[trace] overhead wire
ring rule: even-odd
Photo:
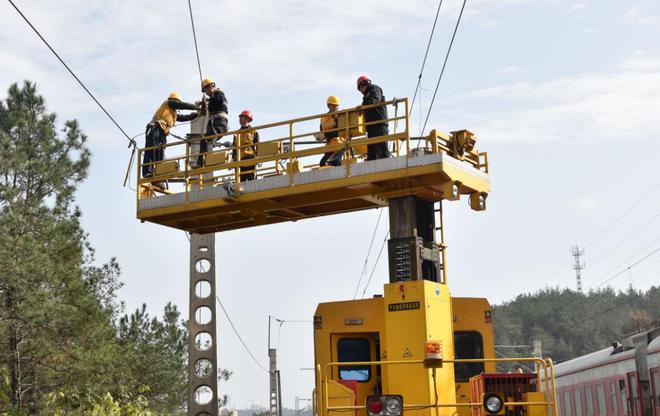
[[[660,182],[658,182],[650,188],[651,189],[644,194],[638,199],[628,208],[616,218],[609,224],[597,235],[584,246],[585,249],[589,247],[599,240],[635,208],[645,199],[649,196],[656,190],[660,187]],[[572,262],[568,260],[559,268],[545,279],[546,282],[551,279],[561,272],[567,266]],[[596,263],[600,261],[602,259],[598,259]]]
[[[410,110],[411,115],[412,113],[417,95],[417,94],[421,86],[421,81],[423,74],[428,55],[432,41],[437,22],[440,12],[443,1],[444,0],[440,0],[438,6],[432,28],[428,41],[426,49],[418,78],[417,84],[414,92]]]
[[[257,366],[269,374],[269,371],[258,361],[254,355],[250,350],[246,343],[241,336],[220,299],[216,294],[216,299],[221,308],[231,327],[241,343],[245,350],[249,355]]]
[[[198,46],[194,21],[191,0],[188,0],[189,11],[190,15],[192,30],[195,49],[198,68],[200,81],[200,85],[201,85],[203,78],[202,74],[201,63],[199,55]]]
[[[660,248],[657,248],[651,252],[635,262],[625,268],[602,282],[594,287],[595,288],[596,288],[600,287],[609,282],[613,280],[627,271],[631,270],[631,269],[645,260],[660,252]]]
[[[365,295],[378,264],[378,262],[381,256],[386,243],[389,236],[389,227],[388,230],[385,235],[385,237],[379,251],[368,279],[365,285],[364,289],[362,293],[362,297],[363,299]]]
[[[16,5],[12,0],[7,0],[25,21],[35,33],[48,48],[79,84],[98,106],[122,133],[129,142],[129,147],[137,147],[135,140],[130,137],[119,124],[85,85],[60,56],[46,40],[30,21]]]
[[[360,287],[360,285],[368,267],[368,261],[378,228],[382,216],[383,210],[382,207],[379,211],[377,222],[373,232],[367,253],[365,259],[361,273],[354,293],[353,300],[355,300]]]
[[[440,74],[437,81],[436,85],[427,113],[422,130],[422,136],[427,125],[430,114],[432,110],[439,86],[444,74],[446,67],[453,45],[459,26],[460,25],[467,0],[464,0],[452,36],[446,55],[444,61]]]

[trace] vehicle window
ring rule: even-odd
[[[563,396],[564,408],[564,416],[572,416],[571,409],[570,391],[565,391]]]
[[[368,339],[363,338],[343,338],[338,341],[338,362],[350,362],[371,361],[371,355],[370,344]],[[367,382],[370,378],[370,366],[343,366],[339,368],[339,378],[343,380],[349,380],[361,382]]]
[[[656,400],[655,401],[657,407],[660,407],[660,371],[655,371],[653,374],[653,387]]]
[[[594,408],[593,403],[592,390],[591,386],[586,386],[585,389],[585,401],[586,411],[587,415],[594,415]]]
[[[621,413],[623,415],[627,415],[628,413],[627,393],[626,392],[625,385],[621,379],[620,389],[621,401],[622,410]]]
[[[457,359],[469,359],[484,358],[483,346],[483,342],[481,334],[475,331],[458,331],[454,333],[455,355]],[[484,372],[484,363],[457,363],[455,366],[455,378],[457,382],[467,382],[472,377]]]
[[[562,405],[561,396],[559,392],[557,392],[556,395],[556,399],[557,407],[561,415],[562,408],[563,409]]]
[[[597,387],[598,409],[598,415],[601,416],[605,416],[606,414],[606,407],[604,385],[602,384],[598,384]]]
[[[582,416],[582,405],[581,394],[580,389],[578,389],[574,391],[575,411],[575,415],[578,416]]]
[[[610,392],[613,412],[612,415],[615,416],[618,414],[618,408],[619,410],[617,395],[617,389],[616,382],[611,382],[610,385]]]

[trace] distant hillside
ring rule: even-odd
[[[624,292],[616,292],[610,288],[582,293],[566,289],[547,288],[536,293],[519,295],[512,301],[494,306],[493,311],[496,345],[531,345],[534,339],[542,341],[543,355],[551,357],[556,362],[564,361],[608,346],[613,342],[621,339],[623,335],[642,330],[655,325],[660,321],[660,287],[653,287],[645,292],[637,291],[631,288]],[[528,349],[498,349],[498,352],[508,356],[529,356],[532,352]]]

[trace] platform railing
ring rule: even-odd
[[[556,400],[556,392],[554,364],[550,358],[544,358],[532,357],[528,358],[455,359],[451,360],[442,360],[442,364],[484,363],[534,363],[536,370],[538,391],[544,393],[545,401],[507,401],[503,402],[503,408],[529,406],[544,406],[546,414],[550,416],[559,416]],[[318,416],[332,412],[353,412],[367,408],[366,404],[351,406],[329,406],[329,385],[328,380],[332,380],[333,368],[363,366],[393,366],[408,365],[425,366],[426,360],[394,360],[389,361],[332,362],[328,363],[323,367],[318,363],[316,367],[316,380],[317,386],[314,390]],[[439,403],[437,394],[434,402],[407,404],[404,393],[403,402],[403,410],[419,410],[457,407],[470,408],[483,407],[483,402],[467,402]],[[434,373],[432,378],[435,390],[438,391],[435,374],[436,366],[428,369]],[[402,394],[403,392],[390,391],[382,394]],[[319,391],[323,392],[319,399],[318,395]]]
[[[407,98],[400,98],[376,104],[339,110],[333,115],[346,121],[341,126],[331,130],[320,131],[320,120],[332,113],[324,113],[207,136],[189,136],[187,140],[173,142],[160,146],[142,148],[138,150],[137,176],[138,198],[153,196],[154,191],[169,193],[185,193],[185,198],[188,202],[188,194],[194,183],[201,188],[231,182],[236,195],[240,194],[241,174],[249,173],[254,166],[255,179],[279,175],[289,175],[289,186],[294,187],[293,174],[304,170],[321,169],[318,160],[322,154],[340,152],[344,155],[342,165],[346,177],[351,177],[351,165],[360,162],[366,158],[368,146],[385,142],[393,155],[410,157],[417,154],[444,152],[470,163],[473,167],[487,173],[487,156],[471,148],[462,152],[457,151],[458,133],[468,132],[464,130],[447,135],[433,131],[427,136],[414,138],[410,135],[409,102]],[[365,110],[386,106],[391,117],[366,123],[360,116]],[[365,132],[369,126],[388,123],[389,134],[376,137],[367,137]],[[261,143],[240,145],[234,136],[258,131]],[[146,151],[160,149],[164,149],[166,156],[163,160],[144,164],[143,156]],[[316,139],[317,135],[337,131],[344,142],[329,145]],[[153,165],[154,176],[142,177],[142,166]],[[248,147],[255,149],[255,157],[247,159],[240,154]],[[209,151],[201,154],[199,147],[202,140],[208,143]],[[169,184],[168,190],[152,187],[153,183]],[[227,159],[221,163],[209,164],[210,158]],[[218,143],[230,141],[229,146],[217,149]]]

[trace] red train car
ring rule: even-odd
[[[629,337],[621,343],[617,343],[608,348],[588,354],[560,364],[555,367],[558,406],[560,415],[565,416],[660,416],[660,327],[652,330]]]

